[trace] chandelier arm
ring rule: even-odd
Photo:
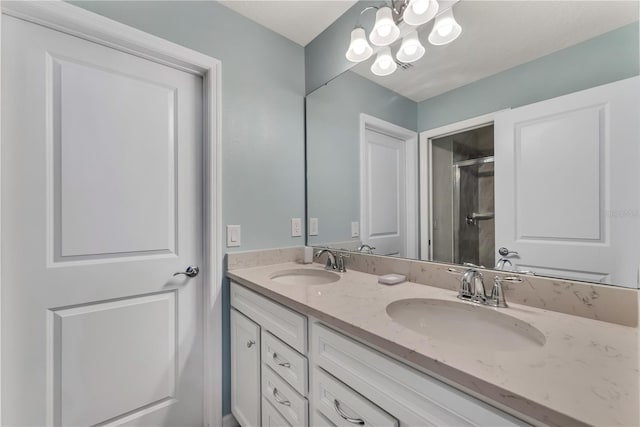
[[[392,8],[393,11],[396,16],[396,22],[397,24],[400,20],[401,22],[402,15],[407,6],[408,6],[409,0],[391,0],[391,4]],[[399,4],[398,8],[396,5]]]
[[[378,10],[380,8],[377,6],[367,6],[361,11],[356,21],[356,28],[361,27],[363,27],[360,21],[361,17],[364,13],[365,12],[372,9]]]

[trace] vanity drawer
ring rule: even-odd
[[[308,403],[306,399],[298,394],[295,390],[284,381],[268,366],[263,364],[262,367],[262,393],[264,398],[275,407],[288,423],[295,427],[304,427],[308,426]]]
[[[398,421],[393,417],[359,394],[319,368],[315,368],[313,373],[314,377],[314,390],[312,396],[315,409],[322,414],[336,426],[343,426],[362,425],[378,427],[398,427]]]
[[[306,396],[308,389],[308,363],[307,359],[274,336],[270,333],[263,330],[261,335],[262,349],[261,356],[263,363],[269,366],[295,389],[301,395]]]
[[[467,426],[485,425],[496,426],[522,426],[527,424],[475,398],[387,356],[319,323],[312,323],[310,335],[311,356],[314,363],[369,400],[397,417],[401,425],[444,425]],[[312,386],[316,390],[315,377]]]
[[[299,352],[303,354],[307,354],[307,318],[304,316],[266,298],[236,283],[231,282],[230,293],[231,305],[238,310],[280,339]]]
[[[262,396],[262,421],[261,426],[264,427],[292,427],[277,410]]]

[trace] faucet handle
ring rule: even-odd
[[[491,305],[497,307],[501,307],[505,308],[508,307],[504,294],[504,289],[503,291],[502,283],[504,279],[498,276],[496,276],[494,280],[494,285],[491,294],[490,301]],[[504,278],[508,280],[510,278]]]
[[[338,272],[347,272],[346,268],[344,258],[349,258],[351,254],[348,254],[340,252],[337,256],[337,268]]]

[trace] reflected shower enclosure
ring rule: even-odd
[[[468,263],[490,267],[495,265],[494,179],[493,136],[493,124],[436,139],[432,143],[432,230],[432,250],[434,260],[443,262]]]

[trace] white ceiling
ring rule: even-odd
[[[636,0],[461,0],[453,7],[456,18],[463,28],[463,34],[451,44],[439,47],[428,44],[427,39],[432,23],[421,26],[420,37],[427,50],[424,57],[407,70],[400,69],[390,76],[380,77],[373,75],[369,69],[374,58],[352,67],[352,71],[417,102],[451,90],[586,40],[638,20],[640,2]],[[220,3],[301,45],[305,46],[354,4],[354,0],[221,0]],[[345,47],[348,43],[349,34],[345,34]]]
[[[233,0],[218,0],[223,5],[302,46],[306,46],[311,41],[354,4],[357,0]]]
[[[426,39],[433,25],[429,23],[420,29],[420,38],[426,48],[425,57],[414,63],[412,68],[405,70],[400,68],[390,76],[380,77],[373,75],[369,70],[374,57],[351,69],[357,73],[373,81],[417,102],[424,100],[581,42],[638,20],[639,1],[558,1],[524,0],[510,1],[477,1],[463,0],[454,5],[454,14],[463,29],[462,35],[452,43],[444,46],[431,46]]]

